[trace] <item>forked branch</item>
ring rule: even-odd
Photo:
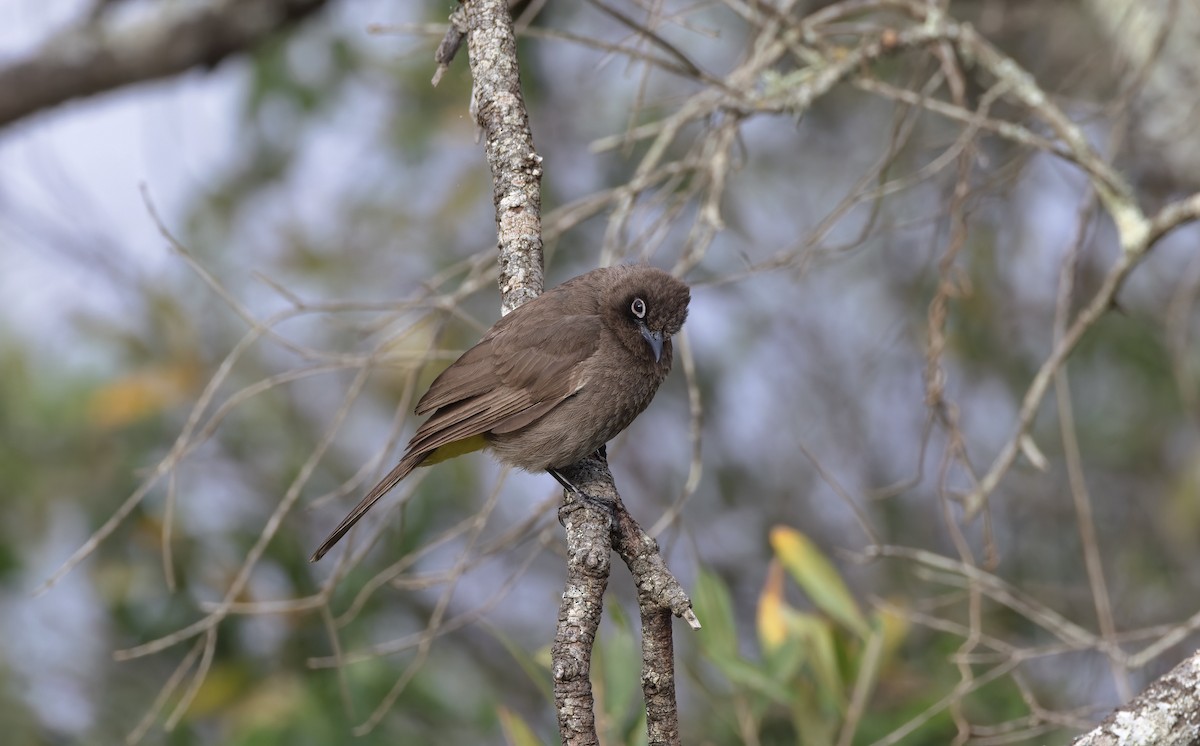
[[[643,622],[643,679],[651,744],[679,744],[677,711],[675,707],[671,613],[685,618],[694,629],[700,627],[685,591],[666,568],[656,545],[625,510],[605,460],[596,456],[562,470],[571,482],[592,497],[612,504],[612,513],[574,499],[567,491],[559,515],[567,535],[567,578],[552,655],[552,671],[561,740],[566,744],[598,744],[590,676],[590,662],[615,546],[635,577]],[[544,286],[540,206],[541,159],[534,149],[519,78],[515,38],[506,0],[469,0],[464,4],[473,87],[472,110],[484,135],[486,157],[492,172],[497,225],[502,312],[506,313],[540,294]]]

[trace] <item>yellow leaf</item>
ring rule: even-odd
[[[239,725],[239,732],[254,728],[280,728],[299,717],[308,704],[304,687],[301,679],[288,675],[274,675],[266,682],[256,686],[242,696],[234,706],[233,717]]]
[[[146,368],[125,375],[100,387],[91,394],[87,406],[87,420],[94,426],[104,429],[118,428],[149,417],[179,403],[189,397],[196,381],[198,370],[193,363],[178,363]]]
[[[777,526],[771,529],[770,542],[775,553],[789,573],[819,609],[864,639],[869,635],[869,628],[859,608],[835,567],[805,535],[789,527]]]
[[[787,640],[787,625],[786,614],[788,610],[786,602],[783,597],[783,569],[778,560],[772,560],[768,569],[767,577],[758,604],[757,624],[760,643],[766,653],[773,651],[782,645]]]
[[[883,635],[882,652],[882,659],[885,663],[889,661],[906,637],[911,626],[911,622],[898,609],[888,606],[884,606],[876,609],[873,615],[874,626]]]
[[[504,707],[499,707],[497,711],[506,742],[510,746],[543,746],[528,724],[516,714]]]
[[[189,706],[186,715],[189,720],[201,719],[222,711],[240,702],[247,693],[247,674],[237,666],[214,664],[205,677]]]

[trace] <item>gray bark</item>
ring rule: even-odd
[[[1156,680],[1138,696],[1109,715],[1096,729],[1074,740],[1074,746],[1192,746],[1200,742],[1200,651],[1197,651],[1170,672]]]

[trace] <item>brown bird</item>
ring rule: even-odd
[[[415,433],[398,465],[368,493],[316,550],[310,561],[317,561],[386,493],[418,466],[428,465],[487,447],[504,463],[529,471],[548,471],[567,488],[578,492],[556,471],[585,458],[621,432],[646,408],[672,366],[672,337],[684,324],[690,299],[690,287],[667,272],[643,264],[596,269],[569,280],[510,312],[434,380],[415,408],[416,415],[433,414]]]

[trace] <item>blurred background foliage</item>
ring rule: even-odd
[[[429,86],[436,37],[385,26],[443,22],[452,4],[345,1],[217,69],[64,106],[0,132],[0,287],[12,302],[0,310],[0,630],[0,716],[7,743],[119,743],[135,731],[149,744],[340,744],[375,711],[380,715],[358,743],[555,743],[548,665],[563,568],[553,480],[503,472],[481,455],[422,472],[355,541],[355,563],[306,563],[315,544],[389,462],[412,425],[412,396],[497,317],[490,180],[466,109],[471,86],[464,53],[437,88]],[[874,559],[854,502],[882,544],[956,558],[954,526],[1006,584],[1086,630],[1098,630],[1053,396],[1044,403],[1031,432],[1048,468],[1020,461],[992,498],[988,521],[962,525],[946,496],[970,484],[946,459],[951,443],[925,407],[927,318],[947,240],[950,175],[939,173],[849,212],[824,236],[805,242],[890,144],[898,104],[843,85],[802,115],[749,118],[721,208],[726,227],[687,278],[696,288],[686,335],[697,372],[688,382],[678,369],[650,409],[609,451],[629,508],[647,526],[674,514],[659,538],[671,566],[692,591],[704,630],[676,634],[685,744],[1059,743],[1196,647],[1193,634],[1131,673],[971,590],[953,571],[898,555]],[[1116,628],[1133,651],[1195,615],[1200,579],[1200,441],[1197,436],[1196,229],[1172,234],[1130,278],[1115,308],[1089,332],[1070,361],[1071,403]],[[1028,382],[1050,350],[1058,279],[1079,224],[1086,232],[1073,272],[1079,300],[1087,298],[1116,254],[1111,224],[1082,211],[1081,177],[1057,159],[987,139],[977,152],[967,242],[955,262],[943,367],[967,454],[982,471],[1009,435]],[[545,160],[546,213],[628,181],[648,144],[602,150],[589,145],[670,112],[697,84],[546,34],[564,30],[647,48],[593,3],[546,3],[519,49],[535,141]],[[1194,131],[1147,149],[1162,93],[1139,102],[1135,121],[1112,109],[1126,72],[1105,4],[960,0],[949,8],[1029,69],[1099,143],[1125,132],[1116,159],[1149,206],[1196,187],[1180,164],[1200,150]],[[623,567],[615,567],[593,673],[605,743],[644,743],[634,593]],[[660,31],[707,70],[725,71],[747,48],[749,30],[727,6],[653,6],[681,16]],[[292,484],[295,498],[216,631],[128,661],[120,653],[185,628],[219,604]],[[603,212],[548,236],[547,278],[552,285],[598,264],[607,226]],[[687,221],[650,208],[619,258],[674,264]],[[169,453],[190,448],[81,563],[44,594],[32,592],[129,500]],[[961,130],[926,113],[888,175],[917,173],[945,150]],[[907,54],[874,71],[900,87],[930,76],[930,60]],[[678,514],[694,446],[701,451],[702,479]],[[702,402],[698,447],[689,438],[689,382]],[[1157,65],[1188,72],[1171,39]],[[178,244],[159,234],[138,182]],[[154,3],[128,1],[134,12],[154,15]],[[1194,107],[1197,88],[1173,88]],[[988,639],[970,640],[973,619]]]

